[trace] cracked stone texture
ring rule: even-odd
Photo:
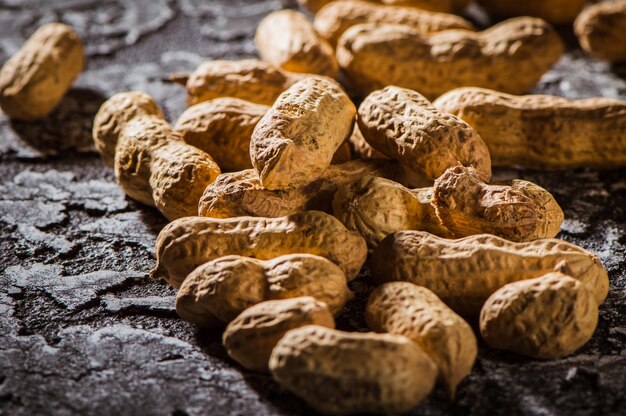
[[[56,19],[74,25],[87,44],[88,68],[51,116],[36,122],[12,122],[0,114],[0,415],[111,415],[303,415],[314,413],[305,403],[283,390],[267,376],[250,373],[229,360],[221,347],[219,331],[200,331],[177,317],[173,306],[175,291],[162,282],[151,281],[145,274],[154,266],[153,248],[156,235],[166,222],[158,212],[126,198],[114,183],[114,177],[94,152],[90,135],[92,119],[102,101],[117,91],[142,90],[157,98],[171,121],[184,110],[184,89],[165,81],[170,73],[190,71],[205,58],[241,58],[254,56],[253,31],[259,19],[270,11],[295,6],[295,1],[261,0],[0,0],[0,63],[16,50],[37,26]],[[599,327],[592,340],[573,357],[543,363],[490,349],[481,342],[479,358],[470,376],[461,384],[456,401],[449,402],[440,388],[411,414],[446,415],[624,415],[626,409],[626,170],[600,171],[582,169],[554,174],[502,168],[496,172],[496,179],[525,178],[552,191],[567,215],[560,236],[598,254],[610,273],[611,285],[608,300],[601,306]],[[626,99],[626,67],[590,60],[579,50],[569,27],[560,31],[569,45],[567,54],[543,79],[535,90],[575,98],[601,95]],[[339,328],[366,331],[361,311],[372,288],[364,277],[350,284],[357,295],[338,320]],[[480,9],[471,9],[470,16],[485,24]]]

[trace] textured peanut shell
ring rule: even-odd
[[[313,325],[334,328],[335,324],[333,317],[326,304],[311,297],[299,297],[290,299],[266,301],[253,306],[245,310],[230,323],[223,334],[223,344],[229,356],[244,367],[253,371],[268,372],[268,363],[273,349],[281,338],[290,330],[309,325]]]
[[[332,78],[336,77],[339,71],[339,66],[335,58],[334,50],[326,40],[316,33],[312,23],[303,13],[293,10],[286,9],[274,12],[264,17],[257,28],[255,36],[255,44],[261,58],[270,64],[290,72],[316,74],[328,76]]]
[[[610,168],[626,165],[626,102],[605,98],[596,98],[573,100],[554,96],[540,95],[515,96],[481,88],[460,88],[443,95],[433,103],[439,109],[456,115],[471,125],[481,136],[489,148],[494,166],[518,166],[545,170],[566,169],[578,167]]]
[[[397,170],[389,161],[359,161],[355,160],[338,165],[332,165],[324,171],[320,178],[301,188],[286,190],[270,190],[262,187],[255,170],[249,170],[222,174],[211,184],[205,190],[199,202],[198,215],[206,217],[219,218],[226,218],[240,216],[278,217],[308,210],[318,210],[331,213],[333,197],[338,188],[347,183],[366,175],[375,175],[392,176]]]
[[[228,97],[223,97],[200,103],[190,107],[183,112],[177,121],[175,129],[180,132],[186,142],[210,154],[223,170],[240,170],[247,169],[252,167],[249,154],[250,139],[255,126],[268,110],[269,106],[257,104],[236,98]]]
[[[522,94],[533,88],[539,80],[563,54],[563,43],[554,29],[542,19],[524,17],[507,20],[481,32],[474,32],[462,30],[451,30],[428,35],[424,35],[409,27],[398,25],[357,25],[347,30],[340,38],[337,50],[337,60],[363,95],[391,84],[415,90],[431,100],[448,91],[458,87],[469,86],[483,87],[514,94]]]
[[[297,74],[291,74],[258,60],[242,60],[236,61],[217,60],[206,62],[200,65],[191,73],[186,81],[186,86],[188,97],[187,102],[189,106],[220,97],[232,97],[264,105],[272,105],[279,95],[292,84],[302,77]]]
[[[483,304],[490,295],[503,286],[516,281],[534,278],[551,272],[566,263],[569,275],[583,283],[591,290],[599,304],[607,297],[609,283],[607,272],[596,256],[579,247],[558,239],[541,239],[530,242],[516,243],[488,234],[478,235],[455,240],[442,238],[420,231],[403,231],[390,235],[384,239],[373,253],[371,263],[372,275],[377,282],[407,281],[430,289],[457,313],[466,316],[477,316]]]
[[[389,157],[400,161],[403,165],[424,177],[433,180],[439,177],[449,168],[460,164],[476,168],[484,180],[488,181],[491,176],[491,165],[489,152],[487,147],[480,137],[466,122],[451,114],[443,112],[434,107],[429,101],[417,92],[399,87],[390,86],[372,93],[363,101],[358,110],[358,126],[364,138],[373,148]]]
[[[450,397],[454,397],[458,383],[469,374],[477,356],[477,340],[470,325],[448,307],[430,290],[407,282],[392,282],[380,286],[370,294],[364,315],[371,330],[405,336],[417,343],[432,359],[438,365],[440,382],[445,386]]]
[[[388,24],[399,24],[408,26],[423,34],[427,34],[452,29],[462,29],[473,30],[473,25],[461,17],[449,14],[432,12],[408,7],[396,7],[373,3],[368,1],[355,0],[334,1],[317,13],[314,22],[315,30],[323,37],[329,41],[331,45],[336,46],[339,38],[347,29],[355,25],[365,23]]]
[[[319,211],[306,211],[283,217],[271,218],[240,217],[231,219],[218,219],[199,217],[189,217],[176,220],[164,227],[157,237],[156,246],[157,267],[152,271],[152,277],[163,278],[175,287],[179,287],[182,282],[193,269],[213,259],[233,254],[265,260],[288,254],[305,253],[321,256],[338,265],[349,280],[355,278],[363,265],[367,254],[366,244],[360,236],[348,230],[334,217]]]
[[[390,159],[383,154],[372,147],[365,139],[359,129],[358,124],[355,124],[353,131],[349,139],[350,146],[355,155],[361,159],[365,160],[376,159]]]
[[[311,296],[327,304],[332,313],[339,314],[352,295],[348,288],[345,275],[339,267],[325,258],[308,254],[290,254],[265,261],[234,255],[229,255],[215,259],[201,265],[190,273],[181,284],[176,301],[176,309],[179,316],[186,320],[204,327],[215,318],[227,324],[243,311],[251,306],[267,300],[285,299],[303,296]]]
[[[481,310],[480,319],[480,331],[486,342],[494,348],[508,350],[537,359],[556,359],[572,354],[586,343],[592,336],[598,321],[598,304],[592,293],[579,281],[559,272],[555,272],[533,279],[516,282],[506,285],[490,296]]]
[[[403,413],[414,407],[427,397],[433,388],[437,375],[436,365],[414,342],[401,335],[366,333],[349,333],[318,326],[307,326],[289,331],[278,343],[272,352],[269,367],[273,377],[283,386],[303,399],[319,412],[331,414],[378,413]]]
[[[42,118],[49,114],[57,105],[73,82],[83,70],[85,61],[83,44],[78,36],[71,27],[60,23],[50,23],[42,26],[29,38],[19,51],[6,62],[0,71],[0,106],[5,114],[11,118],[27,120],[32,120]]]
[[[626,45],[624,41],[626,38],[626,1],[622,1],[604,2],[590,6],[581,13],[576,20],[574,26],[575,32],[583,49],[590,54],[600,59],[611,61],[626,61]]]
[[[522,1],[500,0],[478,0],[478,2],[489,14],[500,17],[531,16],[541,18],[553,24],[568,24],[572,23],[587,2],[586,0],[526,0]]]
[[[332,81],[317,77],[307,77],[293,85],[281,95],[255,128],[250,143],[250,154],[252,163],[259,175],[260,182],[264,187],[272,190],[297,188],[307,185],[320,177],[325,169],[329,166],[335,152],[352,132],[356,110],[355,106],[339,85]]]
[[[220,169],[208,154],[184,142],[181,135],[173,130],[172,126],[160,117],[150,116],[141,116],[130,120],[121,130],[116,148],[114,165],[116,179],[120,186],[130,197],[148,205],[154,206],[170,221],[178,218],[197,214],[198,201],[206,188],[220,173]]]
[[[110,168],[114,168],[115,151],[120,133],[123,127],[132,119],[141,116],[154,116],[158,118],[164,119],[164,115],[158,105],[148,94],[137,91],[125,92],[115,94],[103,103],[100,108],[94,119],[92,134],[96,148],[100,154],[103,161]]]
[[[474,169],[457,166],[446,171],[435,183],[431,203],[434,207],[438,218],[453,237],[458,238],[478,234],[493,234],[512,241],[520,242],[555,237],[559,231],[565,215],[552,195],[544,189],[528,181],[516,180],[493,184],[485,184]]]

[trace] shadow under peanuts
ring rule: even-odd
[[[56,156],[66,151],[85,152],[95,151],[92,136],[93,120],[100,106],[107,99],[101,93],[90,89],[72,88],[63,98],[52,112],[46,118],[30,121],[25,121],[12,119],[8,121],[18,140],[23,141],[26,145],[39,152],[42,157],[49,156]]]

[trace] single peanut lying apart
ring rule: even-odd
[[[579,15],[575,22],[574,28],[577,36],[583,49],[590,54],[600,59],[611,61],[626,61],[626,45],[624,41],[626,37],[626,1],[622,0],[609,2],[603,2],[596,4],[590,6]]]
[[[190,107],[182,113],[175,126],[176,130],[180,132],[186,142],[210,154],[223,170],[239,170],[251,168],[252,165],[249,154],[250,139],[255,126],[271,107],[265,105],[252,103],[241,99],[229,97],[223,97],[200,103]]]
[[[269,364],[272,375],[280,384],[303,399],[318,411],[331,414],[372,413],[401,413],[409,410],[421,402],[432,391],[437,375],[436,365],[414,342],[401,335],[365,333],[349,333],[318,326],[306,326],[288,332],[278,343],[272,353]]]
[[[564,169],[580,167],[612,168],[626,165],[626,102],[607,98],[595,98],[575,100],[552,96],[540,95],[515,96],[481,88],[459,88],[443,95],[433,103],[440,110],[454,114],[466,121],[478,132],[489,148],[493,165],[498,166],[518,166],[540,169]]]
[[[335,152],[349,136],[352,132],[356,110],[355,106],[339,85],[330,80],[316,77],[307,77],[293,85],[280,96],[269,111],[259,122],[254,130],[250,144],[250,155],[263,187],[274,190],[296,188],[304,186],[319,178],[323,172],[330,164]]]
[[[460,164],[476,168],[483,179],[488,181],[491,176],[491,165],[489,152],[487,147],[480,137],[467,123],[455,116],[438,110],[425,98],[417,92],[399,87],[390,86],[371,93],[358,108],[358,126],[364,138],[373,148],[389,157],[400,161],[403,165],[424,177],[433,180],[439,177],[449,168]]]
[[[198,215],[206,217],[225,218],[240,216],[278,217],[308,210],[318,210],[331,213],[333,197],[338,188],[365,175],[395,176],[397,169],[390,161],[363,161],[355,160],[342,164],[329,166],[322,174],[320,178],[301,188],[286,190],[270,190],[261,186],[256,171],[252,170],[221,174],[213,183],[208,186],[199,202]]]
[[[103,104],[95,117],[93,135],[97,148],[102,149],[102,156],[108,165],[113,154],[116,180],[127,195],[147,205],[154,206],[169,220],[196,214],[196,207],[204,189],[220,174],[220,170],[210,155],[184,142],[182,136],[171,127],[162,117],[162,113],[150,97],[142,93],[118,93]]]
[[[391,233],[404,230],[422,230],[444,237],[462,237],[485,233],[495,234],[513,241],[530,241],[540,238],[554,237],[559,231],[563,216],[562,210],[549,192],[533,183],[521,180],[489,185],[483,182],[474,169],[458,166],[447,170],[435,183],[434,187],[413,190],[387,179],[370,176],[342,186],[336,193],[333,202],[333,214],[350,229],[362,235],[370,247],[374,247],[384,238]]]
[[[345,228],[337,218],[319,211],[305,211],[284,217],[276,218],[265,218],[243,217],[228,219],[220,219],[193,217],[182,218],[172,222],[162,229],[157,238],[156,247],[157,266],[152,272],[152,277],[163,278],[174,287],[180,287],[184,279],[197,267],[211,260],[228,255],[238,255],[267,260],[286,254],[303,253],[318,255],[326,258],[339,266],[349,280],[356,277],[366,259],[367,251],[365,242],[361,237]]]
[[[527,0],[521,1],[499,0],[478,0],[478,2],[489,14],[500,17],[531,16],[541,18],[553,24],[571,24],[587,2],[586,0]]]
[[[346,30],[355,25],[365,23],[388,24],[399,24],[409,26],[421,33],[427,34],[452,29],[462,29],[473,30],[473,25],[461,17],[449,14],[432,12],[415,8],[386,6],[368,1],[358,0],[334,1],[316,13],[314,22],[315,30],[332,45],[336,46],[339,38]]]
[[[417,343],[433,360],[439,368],[439,378],[446,388],[450,397],[454,397],[457,385],[471,370],[477,355],[477,342],[470,325],[449,308],[430,290],[407,282],[392,282],[380,286],[372,292],[368,300],[365,313],[368,326],[374,331],[391,333],[405,336]]]
[[[291,254],[264,261],[233,255],[221,257],[199,266],[186,277],[179,289],[176,300],[176,309],[179,316],[188,321],[203,326],[210,326],[216,319],[228,323],[247,308],[264,301],[290,298],[302,296],[311,296],[327,304],[332,313],[338,314],[352,295],[348,288],[345,275],[339,267],[325,258],[308,254]]]
[[[42,26],[31,36],[18,52],[11,57],[4,65],[0,71],[0,107],[8,117],[17,119],[32,120],[45,117],[55,108],[73,82],[83,70],[85,58],[83,44],[78,36],[71,27],[60,23],[50,23]]]
[[[326,40],[317,34],[312,24],[304,14],[293,10],[279,10],[268,15],[260,22],[255,35],[255,44],[261,58],[270,64],[288,71],[299,73],[319,74],[335,78],[339,71],[339,66],[335,58],[334,50]]]
[[[480,319],[480,330],[483,337],[488,344],[495,348],[508,350],[531,357],[541,359],[552,359],[559,358],[572,354],[591,338],[598,322],[598,303],[592,292],[579,281],[559,272],[555,272],[533,279],[507,284],[490,296],[481,310]]]
[[[273,349],[282,337],[290,330],[309,325],[316,325],[329,328],[335,328],[335,323],[333,317],[326,304],[311,297],[300,297],[290,299],[266,301],[246,309],[229,324],[223,334],[223,344],[229,356],[244,367],[252,371],[267,372],[269,360]]]
[[[508,20],[481,32],[474,32],[462,30],[450,30],[426,36],[407,26],[366,24],[351,27],[340,38],[337,50],[338,62],[363,95],[389,85],[408,88],[418,91],[430,100],[452,89],[463,86],[472,86],[490,88],[509,93],[524,93],[531,89],[563,54],[563,43],[554,29],[547,23],[540,19],[525,17]]]
[[[430,289],[457,313],[466,316],[477,316],[487,298],[497,290],[508,283],[537,277],[553,271],[559,266],[566,265],[569,275],[585,284],[593,294],[599,305],[607,296],[609,283],[606,271],[596,256],[577,246],[557,239],[544,239],[521,243],[514,243],[492,235],[478,235],[455,240],[440,238],[423,231],[403,231],[387,236],[373,253],[371,264],[372,275],[377,282],[407,281]]]
[[[289,73],[262,61],[256,60],[242,60],[236,61],[217,60],[206,62],[200,65],[189,75],[172,74],[172,79],[185,85],[187,90],[187,102],[190,106],[216,98],[225,97],[232,97],[263,105],[272,105],[279,95],[291,85],[301,79],[302,75]]]

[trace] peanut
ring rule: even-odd
[[[348,288],[345,275],[339,267],[325,258],[308,254],[291,254],[264,261],[233,255],[221,257],[199,266],[186,277],[179,289],[176,300],[176,309],[179,316],[188,321],[203,326],[211,323],[213,318],[228,323],[250,306],[269,300],[287,299],[302,296],[311,296],[327,304],[332,313],[338,314],[352,295]]]
[[[480,330],[483,337],[488,344],[495,348],[508,350],[537,359],[554,359],[570,355],[586,343],[592,336],[598,321],[598,303],[592,292],[579,281],[559,272],[555,272],[533,279],[507,284],[490,296],[481,310],[480,319]]]
[[[458,383],[469,374],[477,356],[477,342],[470,325],[449,308],[430,290],[405,282],[394,282],[381,285],[371,293],[367,303],[365,315],[369,328],[377,332],[385,332],[405,336],[417,343],[432,359],[438,365],[440,382],[446,387],[450,397],[454,397]]]
[[[514,243],[492,235],[478,235],[455,240],[441,238],[422,231],[402,231],[388,236],[379,245],[373,254],[371,263],[372,275],[378,282],[397,281],[407,281],[430,289],[457,313],[466,316],[477,316],[482,305],[491,294],[508,283],[537,277],[553,271],[558,266],[566,264],[570,275],[590,288],[599,304],[606,298],[608,291],[608,274],[596,256],[577,246],[557,239],[543,239],[522,243]]]
[[[505,0],[478,0],[478,2],[489,14],[500,17],[529,16],[538,17],[554,24],[571,24],[582,9],[587,0],[527,0],[520,2]]]
[[[332,200],[337,189],[343,185],[365,175],[392,175],[397,169],[386,161],[361,161],[355,160],[344,164],[332,165],[324,171],[320,178],[301,188],[282,191],[274,191],[262,187],[255,171],[251,170],[222,174],[211,184],[207,187],[199,202],[199,215],[204,217],[223,218],[242,216],[275,217],[283,216],[306,210],[318,210],[330,213],[332,209]]]
[[[514,96],[490,90],[475,88],[460,88],[443,95],[433,103],[439,109],[456,115],[471,125],[488,145],[494,166],[519,166],[540,169],[567,169],[577,167],[589,167],[604,168],[626,166],[626,102],[604,98],[573,100],[559,97],[542,95]]]
[[[247,169],[252,167],[249,154],[250,138],[255,126],[270,107],[230,97],[224,97],[211,100],[189,107],[179,118],[175,126],[175,130],[179,131],[186,142],[212,155],[221,168],[227,170],[238,170]]]
[[[339,71],[339,66],[335,58],[334,50],[326,40],[317,34],[312,24],[304,14],[293,10],[280,10],[267,15],[261,22],[257,28],[255,36],[255,44],[261,58],[270,64],[288,71],[299,73],[319,74],[333,78],[337,76]]]
[[[303,77],[299,74],[292,74],[258,60],[242,60],[238,61],[216,60],[206,62],[198,66],[189,76],[173,74],[171,79],[185,85],[187,90],[187,102],[190,106],[216,98],[225,97],[237,98],[259,104],[271,106],[281,93]]]
[[[366,245],[361,237],[348,230],[334,217],[319,211],[306,211],[279,218],[261,218],[245,217],[230,219],[217,219],[198,217],[181,218],[169,224],[158,234],[156,245],[157,266],[152,272],[152,277],[165,278],[173,287],[179,287],[183,281],[196,267],[213,259],[233,254],[266,260],[287,254],[306,253],[322,256],[336,264],[341,268],[349,280],[355,278],[365,261],[367,253]]]
[[[335,327],[334,319],[327,306],[311,297],[300,297],[291,299],[267,301],[260,303],[245,310],[228,325],[223,335],[223,344],[229,356],[244,367],[253,371],[268,372],[268,363],[273,349],[281,338],[290,330],[308,325],[316,325],[331,328]]]
[[[396,7],[377,4],[368,1],[354,0],[347,0],[333,2],[319,11],[316,15],[314,22],[315,30],[333,46],[336,46],[339,38],[346,30],[355,25],[365,23],[388,24],[400,24],[408,26],[423,34],[438,32],[451,29],[462,29],[473,30],[473,25],[463,18],[448,14],[438,13],[407,7]]]
[[[623,41],[626,36],[626,1],[621,0],[612,2],[604,2],[590,6],[581,13],[576,20],[574,26],[575,32],[583,49],[590,54],[600,59],[611,61],[626,61],[626,46]]]
[[[484,180],[488,181],[491,176],[491,164],[488,148],[477,133],[464,121],[453,115],[439,111],[430,102],[417,92],[393,86],[389,86],[384,89],[371,93],[360,106],[358,112],[358,126],[365,140],[375,149],[389,157],[400,161],[403,165],[432,181],[440,176],[449,168],[460,164],[476,168]]]
[[[280,96],[270,110],[259,122],[254,130],[250,144],[250,153],[253,165],[258,172],[260,181],[263,187],[273,190],[278,190],[302,187],[316,180],[330,164],[334,153],[348,137],[352,131],[356,109],[354,105],[338,84],[324,78],[308,77],[294,84]]]
[[[388,334],[360,333],[349,333],[318,326],[306,326],[288,332],[278,343],[272,353],[269,364],[270,372],[279,383],[303,399],[318,411],[325,413],[344,414],[365,412],[372,413],[401,413],[409,410],[421,402],[432,391],[437,375],[436,365],[416,344],[404,336]]]
[[[55,108],[73,82],[83,70],[85,61],[83,44],[78,36],[71,27],[60,23],[50,23],[42,26],[29,38],[19,51],[6,62],[0,71],[0,106],[6,115],[11,118],[27,120],[32,120],[45,117]]]
[[[429,35],[424,35],[409,27],[398,25],[357,25],[347,30],[340,38],[337,50],[337,60],[363,95],[391,84],[416,90],[431,100],[452,89],[463,86],[486,87],[509,93],[524,93],[531,89],[563,54],[563,43],[554,29],[547,23],[540,19],[526,17],[508,20],[481,32],[451,30]]]

